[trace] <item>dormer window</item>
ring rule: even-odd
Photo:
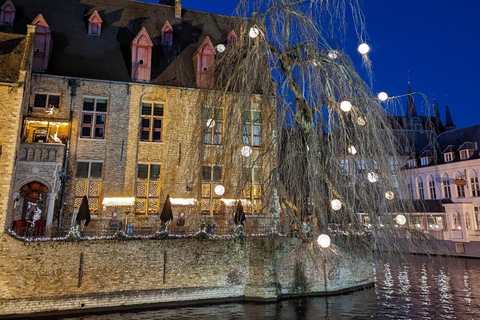
[[[51,31],[42,14],[39,14],[32,23],[32,25],[36,25],[35,31],[34,42],[34,53],[33,57],[32,70],[38,72],[46,72],[48,64],[52,45],[51,36]]]
[[[468,159],[473,155],[477,148],[477,144],[473,142],[465,142],[465,143],[461,145],[459,149],[460,155],[460,159],[463,160],[464,160]]]
[[[195,54],[193,58],[194,62],[194,66],[196,70],[196,82],[199,87],[209,88],[213,87],[213,75],[209,72],[209,68],[213,66],[214,62],[214,48],[212,43],[209,37],[207,36]]]
[[[231,31],[228,36],[227,39],[227,45],[233,44],[233,43],[237,42],[238,38],[235,32],[236,31]]]
[[[88,26],[88,34],[91,35],[99,36],[101,33],[101,26],[103,21],[97,11],[95,10],[89,18],[88,21],[89,25]]]
[[[15,8],[11,0],[7,0],[0,8],[0,23],[2,24],[13,25],[14,18],[15,16]]]
[[[429,159],[427,157],[423,157],[422,159],[421,157],[421,165],[423,166],[427,166],[429,163]]]
[[[173,28],[169,22],[167,21],[164,25],[161,30],[161,38],[162,44],[171,45],[173,44]]]
[[[408,162],[409,168],[415,168],[416,166],[416,160],[414,159],[410,159]]]
[[[151,71],[151,60],[152,50],[153,44],[145,28],[142,28],[135,38],[132,42],[132,72],[131,76],[133,81],[150,81]]]
[[[422,153],[420,159],[421,157],[421,166],[428,166],[433,160],[433,155],[432,151],[428,150],[427,150]]]
[[[444,160],[445,162],[449,162],[453,161],[453,153],[445,153],[444,156]]]

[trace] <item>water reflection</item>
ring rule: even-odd
[[[376,266],[376,287],[346,295],[327,297],[314,297],[284,300],[272,304],[234,303],[131,312],[126,312],[65,318],[58,319],[98,320],[117,319],[147,320],[158,319],[201,319],[216,320],[231,319],[235,320],[276,319],[290,320],[317,319],[442,319],[480,319],[480,286],[475,285],[480,283],[480,260],[455,258],[415,256],[407,262],[394,262]]]

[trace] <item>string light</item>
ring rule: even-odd
[[[197,200],[194,198],[170,198],[170,201],[172,205],[192,205],[192,206],[197,204]]]
[[[374,183],[378,181],[378,174],[377,174],[374,172],[370,172],[367,174],[367,178],[369,182]]]
[[[318,243],[320,247],[324,248],[328,248],[330,246],[331,242],[331,240],[329,236],[325,234],[321,234],[317,239],[317,243]]]
[[[102,203],[104,207],[115,207],[130,206],[134,206],[135,202],[135,198],[133,197],[105,197]]]
[[[341,209],[342,208],[342,204],[340,200],[336,199],[335,199],[331,201],[331,206],[333,210],[337,211]]]
[[[406,221],[406,217],[405,216],[400,214],[401,215],[397,215],[395,219],[398,224],[401,225],[405,225]]]
[[[328,57],[333,60],[337,59],[338,55],[337,55],[336,51],[331,51],[328,53]]]
[[[225,51],[225,49],[226,49],[224,44],[218,44],[216,47],[217,51],[221,53]]]
[[[359,45],[358,48],[359,53],[363,55],[367,54],[370,50],[370,48],[368,44],[364,43],[363,43]]]
[[[206,126],[209,128],[213,128],[215,125],[215,121],[212,119],[208,119],[206,123]]]
[[[388,98],[388,94],[384,92],[380,92],[378,95],[378,99],[383,102],[384,100],[385,102]]]
[[[225,189],[224,186],[220,185],[217,185],[214,190],[217,195],[223,195],[225,193]]]
[[[243,146],[241,150],[241,154],[246,157],[247,157],[251,156],[252,152],[253,152],[251,147],[249,146]]]
[[[358,117],[357,119],[357,123],[361,126],[364,126],[366,124],[366,120],[362,117]]]
[[[348,148],[348,152],[353,155],[357,154],[357,151],[355,147],[353,146],[349,146]]]
[[[394,194],[392,191],[387,191],[385,194],[385,198],[389,200],[393,200],[395,195]]]
[[[249,37],[252,38],[256,38],[260,33],[260,32],[256,27],[252,27],[249,31]]]
[[[342,101],[340,105],[340,109],[345,112],[349,112],[351,109],[352,108],[352,104],[348,101]]]

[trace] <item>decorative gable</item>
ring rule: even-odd
[[[32,70],[38,72],[45,72],[47,68],[51,52],[52,44],[51,35],[51,31],[42,14],[39,14],[34,20],[31,24],[36,26],[35,32],[34,43],[34,54],[33,59]]]
[[[131,76],[133,81],[150,81],[151,73],[151,62],[152,50],[153,44],[146,29],[143,27],[132,42],[131,49],[132,47],[132,71]]]
[[[103,21],[97,11],[96,9],[89,18],[88,21],[88,34],[97,36],[101,35],[101,26]]]
[[[13,25],[14,20],[15,16],[15,7],[12,2],[11,0],[7,0],[0,8],[0,23],[3,24]]]
[[[214,62],[214,48],[212,43],[209,37],[207,36],[196,52],[193,57],[194,67],[196,71],[196,82],[197,86],[207,88],[213,87],[213,75],[209,69],[213,66]]]
[[[237,42],[238,38],[235,32],[235,31],[232,30],[227,37],[227,45],[233,44],[233,43]]]
[[[162,44],[165,44],[169,45],[173,44],[173,28],[169,22],[168,20],[164,25],[161,30],[161,40]]]

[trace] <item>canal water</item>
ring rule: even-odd
[[[377,266],[375,286],[369,289],[343,295],[326,297],[311,297],[281,300],[275,303],[231,303],[127,312],[123,311],[104,314],[57,318],[55,319],[102,320],[112,319],[129,320],[175,319],[179,320],[194,319],[217,320],[249,320],[254,319],[271,320],[349,319],[480,319],[480,259],[417,256],[405,260]]]

